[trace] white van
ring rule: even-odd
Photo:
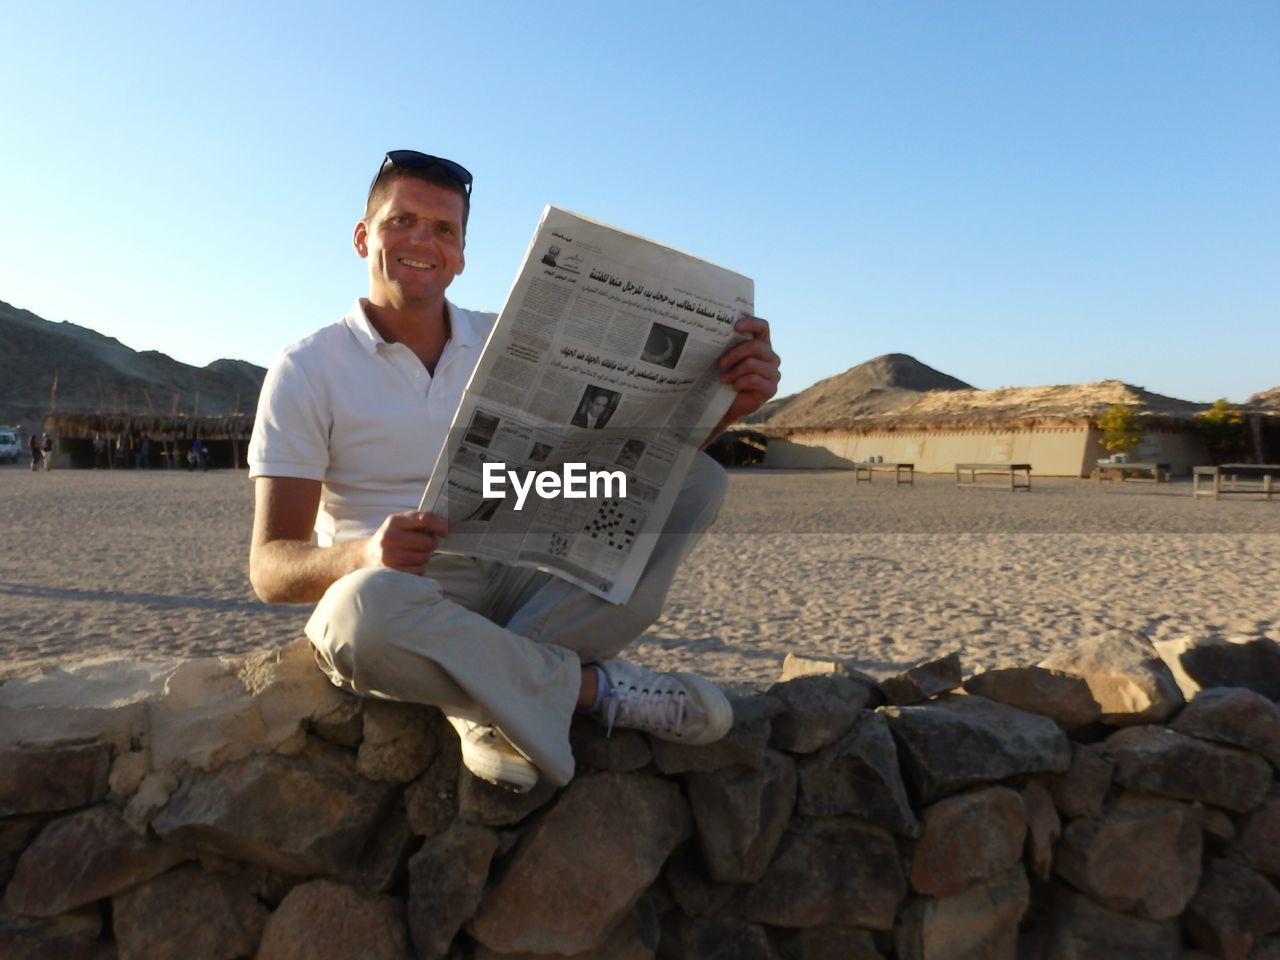
[[[16,462],[23,453],[23,448],[18,430],[0,426],[0,462]]]

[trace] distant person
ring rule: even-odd
[[[106,457],[107,445],[105,440],[101,434],[95,434],[93,441],[94,465],[95,469],[100,469],[106,467]]]
[[[39,437],[33,433],[29,435],[28,443],[30,458],[30,470],[35,471],[41,468],[44,459],[42,443]]]
[[[42,435],[41,443],[42,455],[42,464],[45,471],[51,469],[53,446],[53,440],[47,432]]]

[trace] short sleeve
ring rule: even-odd
[[[332,415],[316,388],[316,378],[309,377],[300,357],[292,351],[286,351],[277,358],[268,371],[259,398],[257,412],[249,447],[249,476],[288,477],[324,481],[329,464],[329,441],[332,425]]]

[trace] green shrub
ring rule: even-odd
[[[1197,417],[1197,429],[1206,447],[1215,460],[1219,463],[1242,457],[1245,451],[1247,438],[1245,424],[1239,406],[1223,398],[1214,402],[1209,410]]]
[[[1101,444],[1108,451],[1114,453],[1127,453],[1135,449],[1139,444],[1143,434],[1140,418],[1134,409],[1122,404],[1115,404],[1107,409],[1099,420],[1098,425],[1102,433]]]

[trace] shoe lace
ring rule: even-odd
[[[616,723],[624,727],[633,727],[668,732],[680,736],[686,715],[686,697],[682,691],[640,689],[636,687],[616,686],[607,698],[606,716],[607,726],[606,736],[610,736]]]

